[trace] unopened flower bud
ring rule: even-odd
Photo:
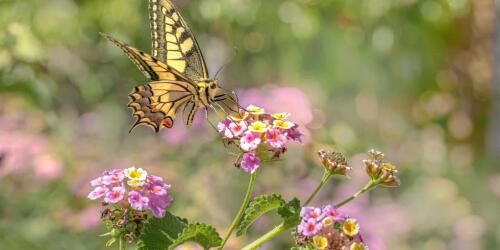
[[[372,149],[368,153],[371,159],[363,161],[365,170],[372,180],[384,186],[389,187],[397,187],[400,185],[400,181],[396,175],[398,171],[395,166],[390,163],[382,161],[384,154],[378,151]]]
[[[349,171],[352,169],[349,165],[348,167],[347,161],[345,157],[342,153],[331,151],[327,151],[323,149],[319,150],[318,154],[322,162],[323,167],[332,174],[341,175],[347,176]]]

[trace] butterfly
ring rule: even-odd
[[[205,61],[197,41],[189,27],[174,6],[169,0],[149,0],[149,14],[151,26],[152,46],[152,55],[144,52],[106,34],[101,34],[125,52],[132,61],[151,82],[135,87],[129,95],[130,100],[128,104],[137,120],[129,131],[142,124],[149,126],[158,132],[163,128],[171,128],[174,124],[178,114],[182,113],[185,125],[191,127],[196,112],[204,107],[208,121],[208,108],[213,109],[217,114],[217,109],[227,114],[239,112],[239,106],[236,94],[221,87],[218,80],[210,78]]]

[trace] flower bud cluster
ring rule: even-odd
[[[371,149],[368,153],[370,159],[363,161],[366,173],[370,176],[371,180],[381,185],[388,187],[398,187],[400,184],[399,178],[395,175],[399,172],[398,171],[395,166],[390,163],[384,161],[384,155],[382,152]]]

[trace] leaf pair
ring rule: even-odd
[[[280,195],[276,194],[271,194],[269,195],[265,195],[259,196],[253,199],[250,203],[245,211],[244,216],[239,225],[236,232],[237,236],[240,236],[246,233],[247,229],[259,218],[263,215],[273,210],[277,210],[278,214],[283,218],[285,224],[290,227],[293,227],[299,224],[300,220],[300,202],[296,197],[287,203]]]
[[[144,250],[170,250],[186,242],[191,241],[198,243],[205,249],[209,249],[220,245],[222,240],[214,228],[208,225],[201,223],[190,223],[186,220],[175,216],[168,212],[167,213],[164,218],[151,220],[149,224],[147,224],[142,235],[137,249]]]

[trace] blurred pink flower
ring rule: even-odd
[[[41,135],[34,135],[11,131],[12,132],[0,132],[0,152],[3,156],[2,164],[2,168],[0,168],[0,177],[10,174],[10,173],[19,171],[34,165],[34,160],[38,156],[46,154],[47,148],[47,139]],[[49,160],[54,170],[58,168],[54,163],[56,162]],[[46,158],[39,158],[40,163],[48,159]]]
[[[56,179],[61,176],[63,169],[63,167],[60,161],[56,159],[53,155],[47,154],[42,154],[44,155],[39,155],[35,157],[33,164],[35,169],[35,172],[38,178],[44,180],[52,180]]]
[[[101,221],[99,209],[96,207],[89,207],[77,214],[77,217],[78,223],[74,223],[78,228],[80,230],[84,231],[93,230],[99,227]]]
[[[163,140],[170,146],[177,146],[182,145],[188,142],[193,137],[189,136],[192,131],[196,131],[198,129],[204,129],[206,121],[205,112],[200,109],[196,114],[193,120],[193,125],[189,128],[185,126],[181,116],[176,121],[176,125],[169,129],[163,129],[160,135]]]

